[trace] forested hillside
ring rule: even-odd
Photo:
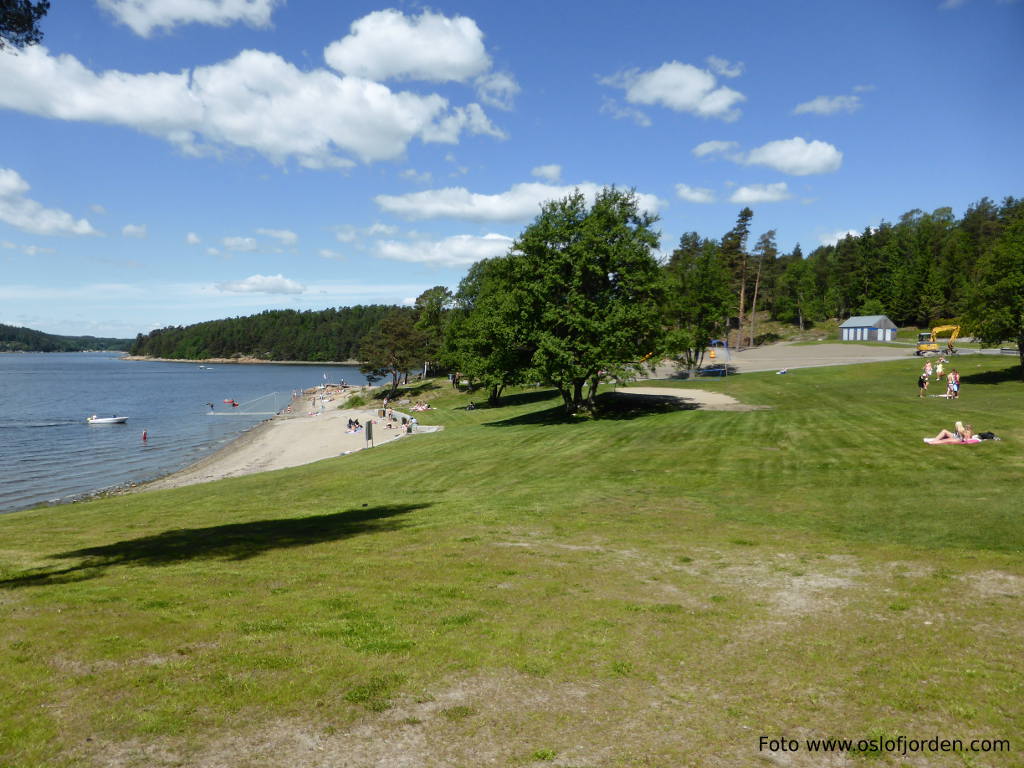
[[[0,324],[0,351],[47,352],[66,352],[112,350],[126,350],[131,343],[131,339],[100,338],[89,336],[64,336],[49,334],[27,328]]]
[[[758,307],[770,309],[776,318],[797,322],[801,313],[805,319],[845,318],[851,315],[885,313],[897,324],[927,326],[940,319],[959,317],[967,310],[967,303],[976,280],[993,277],[985,271],[984,257],[1010,235],[1010,226],[1024,218],[1024,199],[1006,198],[999,206],[986,197],[968,208],[961,220],[956,219],[949,207],[926,213],[916,209],[903,214],[896,223],[883,222],[878,226],[865,229],[859,236],[848,236],[833,246],[820,247],[804,259],[799,252],[790,253],[771,263],[762,278],[766,303]]]
[[[138,335],[130,349],[131,354],[174,359],[197,359],[240,356],[287,361],[340,361],[356,358],[360,341],[394,308],[383,305],[353,306],[318,311],[268,310],[256,315],[211,321],[183,327],[169,327]]]

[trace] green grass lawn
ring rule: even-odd
[[[919,359],[664,385],[718,390],[765,409],[747,411],[647,410],[602,395],[602,420],[566,420],[552,391],[516,391],[501,408],[463,409],[471,397],[437,385],[421,423],[443,423],[445,430],[313,465],[210,484],[0,515],[0,766],[481,766],[1020,765],[1024,744],[1022,471],[1024,467],[1024,386],[1007,358],[962,356],[962,400],[917,399]],[[1010,754],[812,755],[804,751],[758,759],[758,736],[1011,739]],[[1004,440],[974,446],[927,446],[920,441],[959,418]]]

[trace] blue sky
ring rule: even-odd
[[[316,309],[362,303],[404,303],[435,284],[454,288],[474,260],[503,253],[547,199],[611,184],[634,188],[659,219],[666,254],[687,230],[720,238],[745,204],[753,208],[752,239],[773,228],[784,251],[799,241],[804,251],[915,208],[952,206],[956,215],[982,197],[1024,196],[1024,1],[993,0],[612,2],[464,2],[376,4],[322,0],[80,0],[55,3],[43,22],[44,44],[16,54],[0,51],[0,322],[57,333],[119,336],[274,308]]]

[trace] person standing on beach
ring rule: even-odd
[[[922,372],[918,380],[919,394],[919,398],[923,398],[927,396],[926,395],[927,390],[929,381],[929,377],[927,372]]]

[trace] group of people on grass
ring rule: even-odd
[[[926,397],[930,380],[934,372],[936,381],[940,381],[945,377],[946,387],[946,393],[939,396],[954,400],[959,399],[960,385],[960,375],[957,369],[952,369],[948,372],[944,372],[944,366],[947,361],[944,357],[940,357],[934,368],[930,360],[925,362],[923,370],[918,379],[919,398]]]

